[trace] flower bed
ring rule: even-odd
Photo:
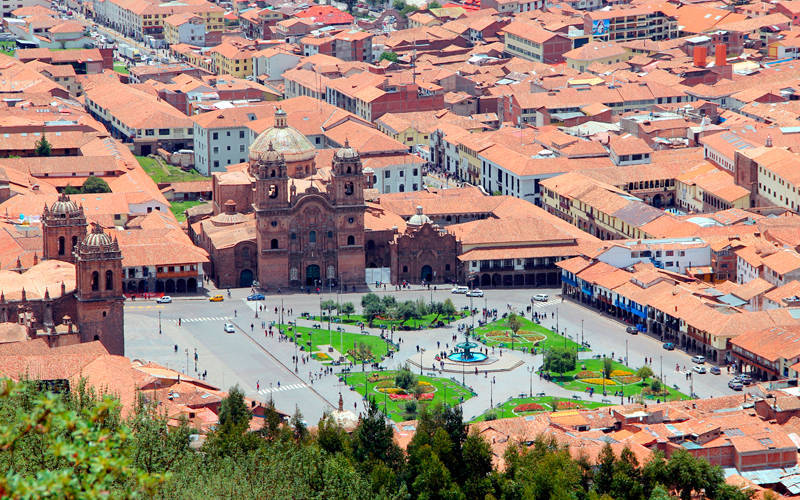
[[[597,378],[602,376],[602,372],[594,371],[585,370],[578,372],[575,376],[576,379],[580,379]]]
[[[632,375],[632,372],[624,370],[620,370],[619,369],[611,371],[610,375],[613,377],[617,377],[626,376]]]
[[[420,395],[417,399],[420,400],[432,400],[434,396],[433,392],[429,392],[431,393],[425,393]]]
[[[397,400],[409,400],[413,399],[413,395],[405,394],[391,394],[390,393],[389,398],[394,401]]]
[[[665,389],[659,392],[655,392],[649,387],[644,387],[642,390],[642,394],[647,395],[645,396],[655,397],[662,396],[660,397],[666,396],[670,393]]]
[[[571,401],[557,401],[555,406],[556,410],[561,410],[576,409],[581,408],[583,407],[579,404]]]
[[[597,378],[584,378],[586,379],[581,379],[580,381],[585,383],[597,385],[602,385],[605,381],[605,385],[615,385],[617,384],[613,380],[607,379]]]
[[[395,387],[387,387],[385,388],[377,388],[375,389],[379,392],[384,393],[392,395],[396,395],[407,394],[405,390],[401,388]]]
[[[540,404],[534,403],[527,403],[516,406],[513,410],[516,413],[522,412],[537,411],[542,411],[545,409]]]
[[[395,383],[393,380],[389,379],[385,379],[383,380],[379,380],[376,385],[377,388],[388,388],[395,387]]]
[[[627,384],[634,384],[639,382],[643,379],[640,379],[642,378],[635,375],[628,375],[626,376],[614,376],[615,380],[622,384],[626,385]]]
[[[317,352],[313,354],[314,358],[319,361],[330,361],[332,358],[327,354],[323,352]]]
[[[531,331],[524,330],[520,330],[517,335],[521,337],[525,340],[534,344],[542,341],[548,338],[543,334]]]

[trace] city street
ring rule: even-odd
[[[315,376],[312,382],[311,373],[319,374],[323,365],[313,360],[294,369],[295,344],[279,341],[278,336],[266,338],[262,325],[279,320],[281,300],[286,311],[284,321],[298,321],[299,326],[311,326],[311,322],[298,318],[303,311],[318,314],[320,300],[337,299],[336,293],[269,295],[264,302],[265,310],[256,315],[259,303],[244,300],[250,290],[236,289],[222,302],[212,303],[205,297],[174,298],[173,304],[158,305],[153,301],[126,302],[126,355],[132,359],[150,360],[188,373],[193,376],[207,372],[207,381],[226,389],[237,383],[251,397],[267,402],[271,395],[278,409],[292,413],[296,405],[301,408],[307,421],[314,424],[325,411],[335,408],[341,390],[346,408],[364,409],[361,396],[342,387],[336,375]],[[532,294],[544,292],[551,296],[547,303],[535,303],[536,312],[548,314],[542,325],[553,329],[557,320],[552,315],[558,311],[558,328],[580,343],[582,337],[591,344],[592,352],[579,354],[583,359],[598,354],[629,359],[628,365],[634,369],[643,365],[645,357],[653,357],[651,368],[658,376],[663,372],[666,384],[678,386],[680,391],[689,394],[691,385],[684,372],[692,369],[691,355],[678,350],[664,351],[659,340],[643,334],[632,335],[625,333],[625,325],[572,302],[562,302],[558,290],[509,289],[505,290],[486,290],[486,297],[473,299],[474,308],[497,308],[499,315],[511,309],[525,312]],[[518,353],[525,364],[510,372],[501,372],[488,377],[466,372],[463,380],[479,394],[464,404],[465,418],[472,418],[488,410],[491,401],[495,404],[529,392],[569,397],[575,394],[543,380],[529,370],[541,366],[543,356]],[[400,340],[401,350],[382,364],[388,369],[398,368],[417,353],[416,345],[426,349],[436,349],[436,342],[451,344],[456,326],[437,329],[394,333]],[[470,305],[470,297],[450,293],[449,288],[434,291],[415,286],[411,290],[376,292],[394,294],[398,300],[442,301],[450,297],[458,309]],[[729,377],[724,368],[722,375],[694,374],[694,392],[701,397],[730,394],[727,384]],[[337,300],[353,302],[359,312],[362,293],[342,293]],[[237,329],[233,334],[222,331],[225,321],[231,321]],[[358,332],[357,327],[344,325],[347,331]],[[469,317],[459,322],[471,325],[473,320]],[[461,375],[448,374],[460,381]],[[379,329],[372,329],[371,333],[379,334]]]

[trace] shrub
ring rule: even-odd
[[[404,369],[399,370],[395,376],[395,382],[396,386],[405,389],[410,389],[416,385],[417,380],[415,375],[407,368],[402,368]]]
[[[616,377],[632,375],[632,372],[624,370],[622,370],[616,369],[618,370],[614,370],[609,374],[613,377]]]
[[[581,382],[598,385],[603,385],[604,381],[604,379],[602,378],[588,378],[584,379],[581,379]],[[605,386],[606,385],[617,385],[614,381],[609,379],[605,379]]]
[[[545,409],[540,404],[534,403],[526,403],[518,405],[514,408],[514,412],[520,413],[518,412],[538,411],[542,411]]]

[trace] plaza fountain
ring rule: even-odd
[[[478,344],[469,341],[469,334],[465,334],[465,341],[455,345],[456,352],[450,354],[446,357],[452,361],[463,363],[473,363],[482,362],[487,359],[487,355],[480,352],[473,352],[472,350],[478,347]]]

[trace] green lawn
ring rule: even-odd
[[[428,327],[434,320],[441,321],[446,324],[465,317],[465,313],[459,311],[452,317],[438,316],[435,314],[429,314],[424,316],[418,320],[408,320],[402,323],[400,320],[382,319],[375,319],[372,323],[372,327],[387,327],[394,325],[396,329],[401,326],[416,328],[420,326],[424,328]],[[333,322],[339,322],[345,324],[355,324],[362,323],[367,324],[368,320],[364,315],[353,315],[345,316],[333,316]],[[327,322],[328,318],[327,315],[321,316],[316,315],[309,318],[316,321]]]
[[[16,43],[12,41],[4,41],[0,43],[0,52],[9,56],[14,57],[16,48]]]
[[[210,179],[200,174],[195,170],[191,170],[187,172],[176,166],[168,165],[157,159],[151,157],[137,156],[137,160],[142,167],[157,184],[163,183],[181,182],[203,180]]]
[[[129,71],[125,65],[126,64],[115,62],[113,66],[113,70],[121,74],[129,75]]]
[[[170,209],[175,216],[178,221],[181,222],[186,220],[185,210],[191,207],[202,204],[207,203],[202,201],[181,201],[177,202],[171,202]]]
[[[644,384],[640,382],[630,383],[623,383],[612,374],[611,380],[615,382],[614,384],[606,383],[605,389],[608,396],[602,396],[603,388],[602,383],[589,383],[576,379],[575,375],[582,371],[596,372],[596,378],[602,381],[603,359],[586,359],[578,361],[576,369],[566,372],[562,375],[555,373],[551,373],[551,381],[569,390],[584,392],[590,387],[594,388],[594,397],[612,397],[615,392],[622,390],[625,396],[634,396],[639,395],[652,378],[645,379]],[[683,399],[690,399],[686,395],[672,388],[667,387],[669,393],[668,400]],[[634,374],[636,370],[617,362],[612,361],[612,370],[623,370]],[[654,396],[643,394],[647,399],[665,399],[662,397]]]
[[[475,418],[475,421],[483,421],[492,412],[497,419],[504,418],[509,418],[528,415],[538,413],[545,411],[555,411],[573,409],[592,409],[610,405],[596,401],[589,401],[546,396],[542,397],[513,398],[492,410],[488,410],[483,414]],[[517,406],[531,403],[539,404],[542,408],[541,410],[523,411],[515,412],[514,410]],[[566,406],[559,406],[558,403],[560,403]]]
[[[293,340],[295,331],[299,332],[299,346],[305,346],[305,352],[312,352],[317,351],[319,345],[328,345],[331,341],[334,348],[343,354],[346,354],[348,359],[355,361],[352,355],[344,353],[346,351],[353,351],[354,345],[363,344],[371,351],[371,357],[368,361],[378,362],[387,354],[389,347],[387,342],[377,336],[337,331],[335,326],[332,326],[330,337],[327,328],[318,329],[300,326],[283,325],[282,330]],[[310,350],[308,344],[309,340],[311,343]],[[325,362],[327,360],[319,359],[317,360]]]
[[[367,378],[372,375],[388,378],[393,378],[396,371],[367,372],[355,371],[351,373],[342,372],[340,375],[352,389],[362,395],[367,394],[374,398],[380,409],[390,418],[395,421],[402,421],[415,418],[414,414],[409,414],[406,410],[406,405],[410,402],[403,400],[393,400],[387,395],[376,390],[376,386],[380,381],[370,382]],[[416,375],[418,380],[430,383],[435,389],[433,399],[429,401],[422,401],[416,404],[430,404],[445,403],[451,406],[456,405],[473,397],[471,392],[450,379]]]
[[[577,343],[565,337],[527,319],[520,317],[523,326],[513,340],[513,346],[514,350],[520,350],[524,347],[528,350],[535,346],[537,351],[546,350],[555,346],[563,346],[581,351],[588,351],[589,349],[580,347]],[[511,331],[508,327],[506,319],[500,319],[475,329],[476,337],[489,346],[499,346],[511,349],[512,344]]]

